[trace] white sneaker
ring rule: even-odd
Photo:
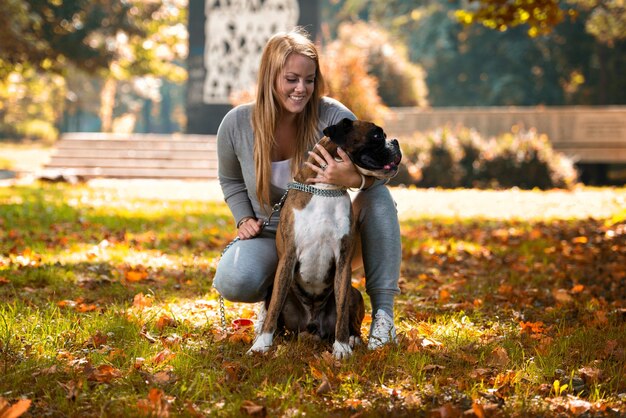
[[[263,326],[266,317],[267,311],[266,312],[265,302],[259,302],[259,306],[257,307],[256,316],[256,320],[254,323],[254,329],[255,335],[259,335]]]
[[[397,342],[395,325],[392,318],[383,310],[379,309],[376,313],[371,325],[368,344],[368,349],[373,350],[383,346],[391,342],[395,343]]]

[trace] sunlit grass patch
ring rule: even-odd
[[[236,318],[254,318],[254,305],[226,302],[226,331],[222,327],[217,293],[211,287],[216,262],[223,248],[234,236],[234,226],[225,204],[195,200],[137,199],[113,190],[57,184],[39,184],[0,190],[0,397],[13,404],[23,397],[33,401],[28,412],[33,416],[243,416],[257,414],[272,416],[473,416],[570,416],[576,411],[589,416],[616,416],[626,413],[624,286],[626,255],[626,231],[620,213],[608,219],[522,220],[440,217],[402,221],[403,259],[396,317],[399,344],[371,352],[361,344],[350,359],[338,361],[331,356],[331,344],[281,335],[267,356],[246,356],[253,337],[251,328],[233,329]],[[370,305],[362,330],[366,344],[371,322]],[[356,273],[354,283],[364,292],[364,279]]]

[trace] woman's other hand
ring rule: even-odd
[[[245,219],[240,222],[238,229],[237,235],[239,239],[244,240],[253,238],[259,234],[260,234],[262,227],[262,221],[251,217]]]

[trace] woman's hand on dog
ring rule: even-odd
[[[317,143],[314,150],[308,153],[318,162],[318,166],[307,161],[306,163],[317,175],[306,180],[307,183],[323,183],[332,184],[349,188],[358,187],[361,183],[361,177],[347,153],[340,148],[337,148],[337,152],[341,160],[335,160],[326,149]]]

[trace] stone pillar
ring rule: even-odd
[[[318,0],[189,0],[189,43],[187,97],[186,101],[187,119],[187,134],[215,134],[223,117],[232,107],[229,101],[229,95],[233,92],[250,89],[256,84],[256,77],[262,49],[267,40],[273,33],[283,30],[288,30],[297,25],[304,26],[315,40],[318,34],[320,23],[320,8]]]

